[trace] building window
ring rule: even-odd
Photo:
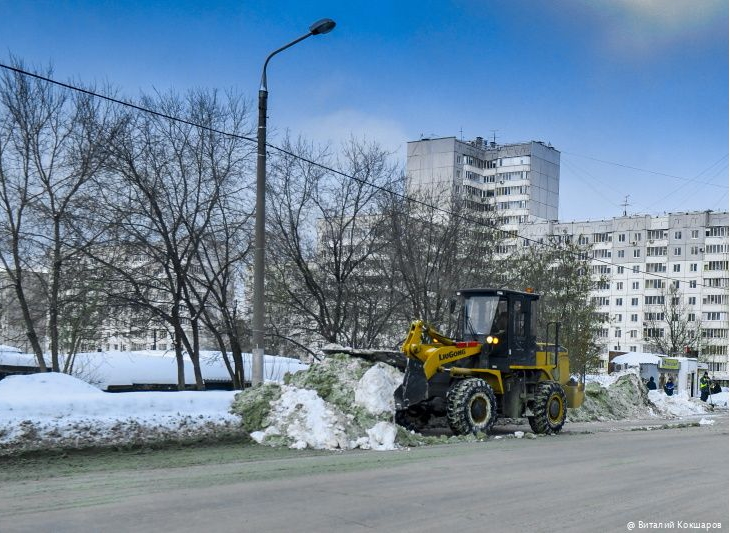
[[[696,305],[696,297],[692,296],[688,298],[688,304],[691,305]]]
[[[616,298],[616,304],[617,306],[621,306],[622,304],[622,298]]]
[[[673,272],[680,272],[680,264],[674,264],[673,267]]]
[[[626,240],[626,234],[622,234],[624,233],[618,235],[618,242],[625,242]]]
[[[689,283],[689,288],[696,288],[697,286],[697,281],[695,280],[691,280]]]
[[[615,338],[621,338],[622,334],[621,335],[621,330],[620,328],[616,328],[615,331],[615,335],[614,333]]]
[[[625,251],[623,250],[618,250],[617,255],[617,257],[622,258],[625,256]]]
[[[681,247],[675,247],[674,250],[674,256],[681,256]]]
[[[637,297],[632,297],[631,300],[631,306],[638,306],[639,304],[639,298]]]
[[[691,237],[692,239],[696,239],[699,238],[699,230],[692,230],[691,233]]]
[[[638,314],[632,314],[631,317],[631,321],[634,322],[638,322]]]
[[[620,266],[618,266],[617,269],[617,273],[619,274],[623,274],[624,272],[624,267]]]
[[[680,231],[675,231],[674,236],[675,240],[676,238],[677,240],[682,238],[682,232]]]
[[[698,270],[698,265],[697,263],[693,263],[691,264],[690,265],[690,272],[697,272]]]
[[[632,282],[632,290],[639,290],[640,284],[641,283],[637,281],[633,281],[635,282]]]

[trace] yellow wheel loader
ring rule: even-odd
[[[467,289],[456,292],[460,303],[458,339],[449,339],[421,320],[413,322],[401,350],[407,358],[403,383],[395,390],[396,422],[409,429],[420,429],[433,416],[445,416],[452,431],[458,435],[489,431],[498,417],[527,418],[533,431],[540,434],[558,433],[565,423],[567,407],[579,407],[584,399],[584,385],[571,379],[567,351],[559,345],[559,324],[552,322],[554,337],[551,343],[537,343],[536,336],[538,294],[500,289]]]

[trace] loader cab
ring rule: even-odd
[[[536,339],[537,302],[539,295],[533,293],[499,289],[467,289],[456,292],[463,299],[462,316],[462,331],[461,338],[465,341],[476,341],[483,345],[482,358],[486,367],[503,371],[507,371],[511,365],[535,365],[537,344]]]

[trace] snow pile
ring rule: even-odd
[[[0,381],[0,455],[13,452],[62,448],[80,448],[100,446],[122,446],[168,442],[181,442],[241,435],[240,418],[228,412],[234,395],[233,391],[181,392],[166,392],[106,393],[69,375],[57,373],[41,373],[21,376],[10,376]]]
[[[568,410],[567,421],[572,422],[615,420],[636,417],[653,416],[654,414],[648,399],[647,390],[636,371],[629,370],[601,382],[594,382],[586,383],[585,398],[583,405],[579,408]]]
[[[648,391],[648,398],[653,405],[660,416],[669,417],[680,417],[698,414],[706,414],[710,408],[709,405],[697,398],[690,398],[686,391],[676,391],[672,396],[668,396],[662,391],[656,390]]]
[[[385,413],[392,415],[395,409],[393,391],[403,382],[403,373],[392,367],[382,364],[377,364],[366,371],[358,383],[355,390],[355,403],[363,407],[370,413],[374,415],[379,415]]]
[[[285,385],[270,384],[244,391],[237,396],[232,410],[242,416],[244,425],[253,439],[262,444],[295,448],[336,449],[349,449],[356,448],[382,450],[394,449],[398,429],[393,423],[393,392],[402,381],[402,375],[398,370],[382,363],[371,364],[363,360],[340,354],[329,356],[320,363],[311,365],[308,370],[285,376]]]
[[[728,408],[728,391],[726,387],[723,387],[724,390],[722,392],[710,395],[708,399],[707,403],[715,406],[716,407]]]
[[[322,399],[318,395],[314,390],[305,389],[284,385],[282,389],[282,393],[278,400],[271,405],[271,410],[268,416],[270,424],[264,431],[256,431],[251,433],[251,437],[258,443],[279,444],[288,444],[290,448],[299,449],[309,448],[322,449],[345,449],[349,447],[347,436],[343,428],[346,422],[343,415]]]
[[[713,407],[697,398],[690,398],[686,391],[676,391],[673,396],[668,396],[661,390],[648,391],[639,376],[637,369],[631,369],[608,375],[586,377],[586,394],[583,406],[577,409],[570,409],[568,413],[568,421],[597,421],[647,417],[677,418],[707,413]],[[727,407],[727,393],[725,393],[724,405],[720,394],[712,396],[717,398],[714,406]]]

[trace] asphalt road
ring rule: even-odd
[[[501,532],[549,531],[604,532],[637,530],[682,531],[703,523],[711,531],[728,531],[728,422],[726,413],[713,416],[715,424],[667,429],[639,430],[641,423],[602,426],[570,425],[564,434],[534,439],[506,438],[511,428],[503,429],[504,438],[484,442],[434,446],[387,452],[350,452],[187,467],[125,470],[0,483],[0,532],[167,532],[237,532],[490,531]]]

